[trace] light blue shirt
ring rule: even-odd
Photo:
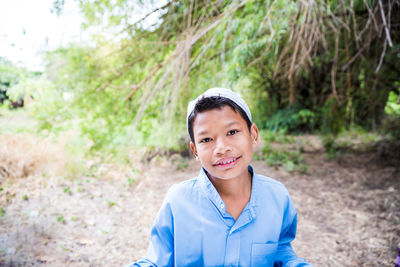
[[[217,191],[208,178],[203,168],[197,177],[175,185],[170,188],[152,227],[150,243],[146,257],[136,262],[130,266],[275,266],[312,266],[303,259],[296,257],[290,243],[295,238],[297,223],[297,214],[286,188],[279,182],[261,175],[253,174],[253,169],[249,165],[249,170],[252,175],[252,185],[251,198],[236,221],[225,209],[225,205]]]

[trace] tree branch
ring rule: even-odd
[[[392,40],[391,40],[389,28],[386,21],[386,17],[385,16],[383,7],[382,2],[381,0],[378,1],[380,8],[381,14],[385,30],[386,36],[386,40],[388,41],[388,45],[391,47],[393,47]]]
[[[119,78],[124,75],[126,70],[130,67],[137,63],[139,61],[143,59],[144,57],[143,55],[141,56],[135,60],[124,65],[121,70],[120,70],[118,74],[115,75],[110,78],[96,89],[96,93],[100,92],[101,91],[111,84],[113,81]]]
[[[117,35],[119,35],[124,32],[130,29],[139,23],[143,21],[151,15],[156,12],[160,10],[162,10],[166,8],[174,2],[177,0],[173,0],[169,2],[168,2],[164,5],[153,10],[148,13],[143,17],[137,21],[132,24],[129,25],[118,33]]]
[[[156,68],[154,68],[152,72],[137,85],[133,87],[133,88],[130,93],[129,93],[125,99],[125,101],[129,100],[138,89],[149,80],[156,74],[158,70],[160,70],[163,65],[164,64],[158,64]]]

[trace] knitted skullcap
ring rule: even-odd
[[[250,121],[252,123],[252,119],[250,110],[247,104],[242,98],[239,94],[236,93],[229,89],[223,88],[211,88],[206,91],[200,95],[195,99],[189,102],[187,110],[187,116],[186,120],[188,125],[188,120],[190,115],[194,109],[198,101],[204,98],[216,96],[223,97],[229,99],[238,105],[245,113]]]

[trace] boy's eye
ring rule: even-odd
[[[228,135],[233,135],[237,133],[239,131],[235,130],[230,130],[228,133]]]
[[[201,140],[200,143],[206,143],[211,141],[211,139],[209,138],[205,138]]]

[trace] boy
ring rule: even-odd
[[[150,243],[146,257],[133,264],[133,266],[311,266],[302,259],[297,257],[293,251],[290,243],[295,237],[297,222],[297,214],[286,189],[281,183],[266,177],[256,174],[250,165],[253,149],[258,145],[258,128],[252,121],[250,110],[244,100],[229,89],[219,88],[211,88],[188,104],[187,119],[188,131],[191,139],[190,146],[196,158],[203,165],[198,177],[173,186],[169,190],[152,228]]]

